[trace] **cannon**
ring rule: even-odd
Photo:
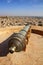
[[[31,25],[26,25],[23,29],[18,32],[20,33],[14,33],[13,37],[9,40],[8,44],[9,52],[11,53],[16,52],[25,51],[26,50],[26,46],[28,43],[28,39],[30,36],[31,29]]]

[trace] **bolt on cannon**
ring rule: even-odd
[[[31,25],[27,25],[20,31],[18,32],[20,33],[14,33],[13,37],[10,39],[8,44],[9,50],[10,53],[23,51],[26,49],[26,46],[28,42],[28,38],[30,37],[31,29]]]

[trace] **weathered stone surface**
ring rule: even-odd
[[[0,65],[43,65],[43,36],[37,34],[31,33],[31,37],[30,38],[25,52],[21,51],[22,52],[17,52],[16,54],[16,52],[12,54],[8,53],[7,55],[3,55],[2,53],[2,56],[0,55]],[[3,29],[4,28],[0,28],[0,44],[3,44],[1,45],[5,44],[6,45],[8,43],[5,41],[4,40],[6,40],[6,38],[8,42],[8,39],[9,35],[10,36],[15,32],[19,32],[19,30],[20,30],[25,26],[22,27],[18,26],[20,27],[17,26],[15,27],[7,27]],[[8,50],[6,48],[8,47],[4,46],[2,46],[2,51],[4,49],[3,53],[4,52],[6,51],[4,50]],[[34,29],[38,29],[43,30],[43,28],[39,27],[34,27]],[[1,54],[1,48],[0,50],[0,54]],[[4,41],[5,42],[1,42],[3,41]],[[4,43],[6,42],[6,44]],[[4,53],[4,54],[5,54],[6,53]]]

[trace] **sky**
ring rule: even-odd
[[[43,0],[0,0],[0,16],[43,16]]]

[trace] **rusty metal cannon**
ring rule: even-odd
[[[28,43],[28,39],[30,36],[31,29],[31,25],[27,25],[20,31],[18,32],[20,33],[14,33],[13,37],[9,40],[8,47],[9,45],[9,51],[10,53],[22,51],[23,49],[23,52],[26,48],[26,44]]]

